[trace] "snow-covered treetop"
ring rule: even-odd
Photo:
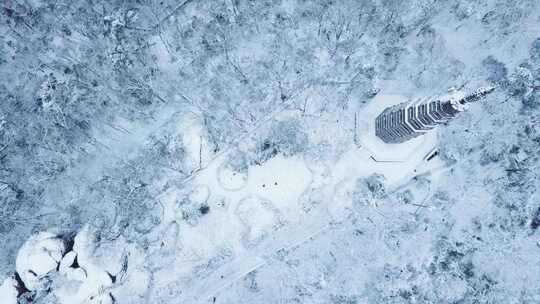
[[[469,103],[475,102],[481,99],[488,94],[494,91],[496,87],[494,86],[484,86],[477,89],[470,93],[466,93],[465,91],[454,91],[450,96],[450,101],[455,109],[459,111],[463,111],[467,109]]]

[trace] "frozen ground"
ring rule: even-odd
[[[538,0],[360,1],[89,1],[8,0],[2,3],[0,19],[0,303],[7,303],[348,303],[540,303],[540,13]],[[449,87],[471,89],[488,84],[498,85],[497,91],[446,126],[402,146],[382,145],[373,135],[371,121],[381,108],[400,99],[444,93]],[[438,154],[426,161],[435,148]]]

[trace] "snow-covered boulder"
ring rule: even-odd
[[[32,291],[33,300],[47,302],[51,299],[60,304],[79,304],[140,303],[146,301],[148,287],[151,281],[151,277],[147,269],[147,253],[134,243],[129,243],[121,236],[113,240],[101,239],[99,231],[87,225],[75,236],[72,250],[68,252],[63,239],[51,233],[42,232],[33,236],[21,247],[16,260],[16,269],[21,281],[14,277],[6,279],[0,286],[0,304],[16,304],[21,290],[28,290]],[[208,196],[203,192],[194,196],[198,198]]]
[[[114,240],[103,240],[98,237],[99,232],[87,226],[76,234],[73,251],[66,253],[59,266],[60,275],[56,282],[53,292],[60,303],[65,304],[92,303],[113,303],[117,301],[131,303],[139,301],[144,295],[148,287],[149,275],[144,267],[145,259],[144,252],[138,249],[136,245],[127,243],[125,239],[121,237]]]
[[[94,269],[115,274],[119,273],[126,258],[126,251],[129,246],[123,237],[120,237],[114,240],[108,240],[98,239],[99,232],[86,225],[76,236],[73,250],[77,253],[77,257],[78,263],[89,271]]]
[[[31,236],[25,244],[20,248],[16,261],[16,269],[22,281],[29,290],[34,290],[38,288],[42,282],[42,280],[50,271],[55,271],[59,264],[65,251],[65,246],[63,240],[51,233],[47,232],[42,232],[38,234]]]
[[[53,291],[58,299],[60,303],[95,303],[112,301],[109,294],[103,291],[113,285],[113,279],[106,269],[114,269],[116,265],[120,263],[116,257],[117,248],[109,248],[108,259],[103,257],[104,252],[97,250],[100,244],[95,237],[95,231],[86,226],[76,235],[74,243],[73,250],[65,255],[60,264],[59,269],[61,275]],[[118,251],[122,251],[121,247]]]

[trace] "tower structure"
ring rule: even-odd
[[[482,87],[468,94],[461,91],[455,91],[448,95],[437,97],[414,99],[387,108],[375,118],[375,132],[376,136],[386,143],[402,143],[416,137],[422,135],[436,126],[449,121],[467,108],[470,103],[477,101],[493,91],[496,87]]]

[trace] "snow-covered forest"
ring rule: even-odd
[[[96,303],[337,303],[540,303],[540,2],[536,0],[314,0],[131,0],[3,0],[0,11],[0,303]],[[472,89],[485,85],[497,86],[496,91],[436,131],[438,168],[395,181],[383,172],[371,172],[361,156],[361,126],[372,122],[360,114],[382,94],[397,94],[413,98],[444,93],[450,88]]]

